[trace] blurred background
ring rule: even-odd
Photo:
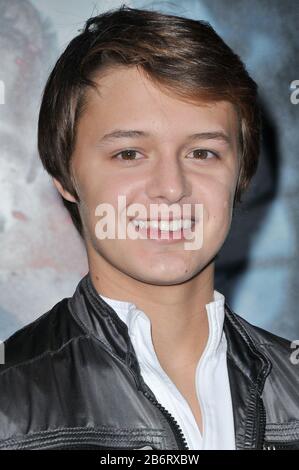
[[[231,232],[216,260],[216,288],[224,294],[231,308],[250,322],[290,339],[299,339],[299,279],[298,272],[299,250],[299,106],[291,102],[291,83],[299,78],[299,2],[295,0],[193,0],[161,1],[19,0],[0,0],[0,281],[0,340],[4,339],[48,310],[61,299],[72,295],[78,282],[88,270],[84,247],[49,177],[42,167],[37,154],[37,121],[42,91],[48,76],[58,57],[88,18],[124,3],[131,7],[151,9],[210,22],[223,39],[241,56],[249,72],[259,85],[263,117],[263,143],[258,171],[244,200],[235,210]]]

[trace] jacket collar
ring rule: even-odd
[[[121,320],[117,314],[99,295],[93,283],[89,271],[80,281],[73,296],[69,300],[69,307],[72,313],[90,335],[102,343],[103,347],[124,362],[128,367],[132,369],[136,376],[140,378],[140,369],[129,335],[127,325]]]

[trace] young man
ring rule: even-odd
[[[256,84],[249,76],[240,60],[207,23],[153,12],[122,7],[88,20],[84,29],[68,46],[57,62],[47,82],[40,110],[38,143],[41,160],[51,176],[85,243],[90,271],[80,282],[72,298],[62,300],[44,315],[9,338],[5,343],[6,361],[0,371],[0,448],[177,449],[236,449],[299,448],[298,367],[290,361],[291,349],[288,341],[250,324],[231,311],[222,294],[214,289],[214,260],[229,231],[233,208],[255,172],[259,150],[259,114]],[[105,236],[105,225],[115,229],[113,236]],[[131,228],[121,237],[123,227]],[[190,234],[198,242],[192,245]]]

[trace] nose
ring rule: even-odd
[[[186,197],[191,195],[191,186],[187,180],[187,176],[185,172],[182,164],[173,153],[168,152],[167,154],[159,155],[150,175],[146,187],[146,194],[151,200],[159,199],[159,202],[171,203],[175,203]]]

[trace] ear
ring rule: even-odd
[[[54,184],[59,192],[63,198],[71,202],[75,202],[76,203],[78,202],[73,195],[66,190],[65,190],[61,184],[56,178],[52,177]]]

